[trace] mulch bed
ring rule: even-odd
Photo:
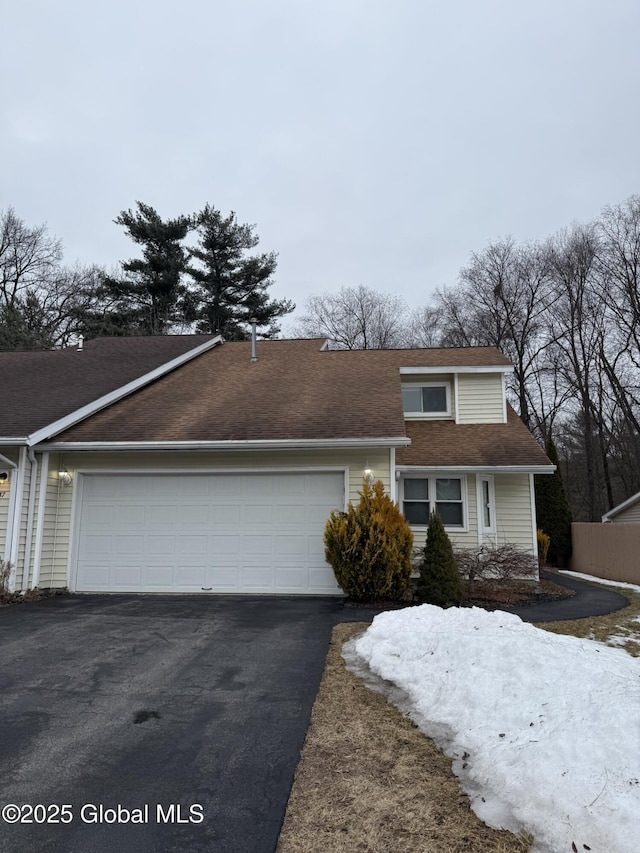
[[[513,606],[520,606],[569,598],[575,595],[575,591],[545,580],[535,582],[519,581],[512,581],[500,583],[476,582],[471,591],[465,590],[465,596],[462,606],[470,607],[475,606],[490,610]],[[410,601],[403,602],[391,601],[372,601],[364,602],[347,599],[343,605],[348,608],[370,608],[382,610],[400,609],[409,606],[414,606],[416,602]]]

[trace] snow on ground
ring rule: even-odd
[[[560,574],[597,583],[605,585],[625,588],[640,593],[640,585],[610,580],[596,577],[592,575],[565,570],[560,570]]]
[[[640,661],[620,650],[604,647],[587,640],[545,632],[504,611],[488,612],[478,608],[441,608],[427,605],[379,614],[367,631],[344,647],[348,667],[371,680],[371,672],[387,684],[381,689],[451,756],[476,813],[491,826],[529,830],[536,838],[535,852],[544,853],[591,849],[592,853],[627,853],[638,848],[640,829]]]

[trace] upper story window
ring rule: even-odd
[[[403,408],[405,415],[415,417],[443,417],[451,415],[451,387],[449,382],[431,382],[433,383],[408,384],[402,385]]]

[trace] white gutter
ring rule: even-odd
[[[69,428],[84,419],[109,406],[177,368],[219,344],[224,343],[221,335],[216,337],[170,361],[117,389],[101,397],[31,434],[27,439],[27,443],[32,446],[38,444],[49,437]]]
[[[36,524],[35,550],[33,568],[32,589],[38,587],[39,583],[40,567],[41,563],[46,503],[46,498],[49,458],[49,454],[45,452],[43,455],[41,464],[40,489],[38,504],[38,512]]]
[[[100,451],[107,450],[140,451],[229,450],[227,451],[256,450],[340,449],[390,447],[405,447],[411,444],[411,440],[405,436],[366,439],[358,438],[316,439],[276,439],[254,440],[145,442],[141,441],[111,442],[43,442],[38,449],[50,451]]]
[[[415,472],[419,471],[483,473],[524,474],[553,474],[556,469],[554,465],[541,465],[537,466],[525,465],[519,466],[515,465],[509,466],[482,466],[452,465],[442,466],[421,464],[423,465],[407,465],[397,466],[397,470],[401,472]]]
[[[0,437],[0,446],[20,446],[28,444],[28,437],[24,436],[20,437]],[[6,457],[1,457],[7,461],[6,462],[14,467],[18,467],[14,463],[6,459]]]
[[[27,452],[25,447],[21,447],[15,482],[12,478],[10,498],[7,537],[7,549],[8,559],[11,564],[11,572],[9,578],[9,591],[13,593],[15,585],[19,544],[20,520],[21,520]]]
[[[441,366],[417,367],[400,367],[399,371],[401,375],[449,374],[450,373],[462,374],[489,373],[511,373],[515,370],[512,365],[465,366],[458,366],[445,365]]]
[[[28,448],[28,456],[30,463],[30,478],[28,502],[27,518],[25,538],[25,551],[23,565],[21,592],[25,592],[29,587],[29,576],[31,564],[31,553],[33,542],[33,526],[35,510],[35,502],[38,468],[37,458],[32,448]]]

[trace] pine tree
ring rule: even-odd
[[[455,606],[461,603],[463,595],[461,578],[455,560],[451,542],[445,530],[439,514],[434,510],[430,516],[425,547],[416,590],[419,601],[443,607]]]
[[[245,254],[257,246],[260,238],[254,233],[255,225],[239,224],[233,211],[226,217],[208,203],[195,217],[198,240],[196,247],[189,249],[189,258],[197,263],[189,265],[189,272],[196,286],[195,292],[189,296],[193,301],[198,332],[219,333],[227,340],[246,340],[249,336],[249,321],[255,317],[259,326],[268,328],[262,337],[271,337],[280,332],[275,320],[295,309],[290,300],[269,300],[267,290],[273,283],[272,277],[277,265],[276,252],[250,255]]]
[[[85,335],[93,336],[98,334],[115,335],[139,334],[144,335],[168,334],[172,324],[184,320],[183,311],[186,289],[182,279],[186,266],[186,254],[182,243],[193,226],[192,217],[180,216],[175,219],[163,220],[152,206],[136,201],[136,212],[129,209],[121,212],[114,222],[124,227],[129,237],[142,247],[142,258],[131,259],[121,264],[123,275],[118,277],[105,276],[97,294],[104,310],[87,312],[83,319]]]
[[[545,441],[545,452],[550,461],[557,467],[553,475],[535,475],[535,496],[537,523],[538,528],[550,537],[550,542],[547,558],[550,563],[554,565],[566,566],[571,555],[572,548],[571,541],[571,529],[572,515],[566,498],[562,476],[560,470],[557,450],[550,433]]]

